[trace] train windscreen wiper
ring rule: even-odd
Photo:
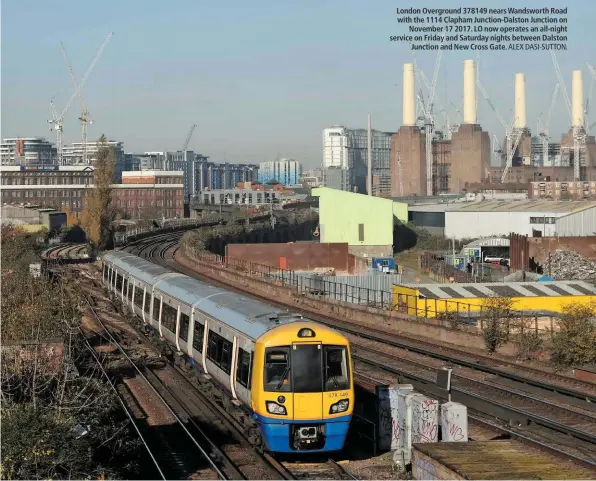
[[[282,386],[284,382],[287,378],[289,374],[291,368],[287,367],[286,368],[282,374],[282,376],[280,381],[276,387],[276,390],[279,390]]]
[[[328,378],[333,380],[335,387],[339,389],[340,387],[340,386],[335,375],[332,372],[331,374],[331,370],[330,366],[326,366],[326,371],[327,369],[328,374],[330,374]]]

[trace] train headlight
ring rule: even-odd
[[[341,400],[331,405],[330,409],[329,414],[336,414],[341,413],[347,411],[347,410],[349,406],[349,400]]]
[[[285,407],[273,401],[267,401],[266,404],[267,409],[268,413],[272,414],[281,415],[287,415],[287,411]]]

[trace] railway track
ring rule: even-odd
[[[123,383],[112,383],[122,403],[143,440],[160,476],[164,479],[230,479],[294,479],[291,473],[273,459],[260,453],[243,437],[239,428],[223,417],[214,404],[207,400],[181,372],[162,358],[157,357],[156,347],[124,319],[118,321],[115,315],[110,315],[105,321],[101,308],[112,303],[103,296],[96,285],[84,289],[84,295],[95,322],[99,327],[92,334],[104,342],[101,351],[110,346],[120,361],[116,367],[129,373]],[[159,429],[146,429],[147,423],[157,425]],[[95,355],[96,360],[100,362],[99,356]],[[112,334],[115,329],[118,333]]]
[[[594,417],[563,408],[559,405],[539,398],[544,393],[557,396],[565,402],[585,410],[593,410],[596,399],[594,386],[571,378],[533,368],[525,368],[500,360],[496,361],[500,366],[483,365],[483,356],[477,356],[477,363],[464,357],[471,354],[460,350],[434,346],[432,350],[424,347],[426,343],[416,339],[399,339],[368,327],[366,333],[354,327],[354,323],[344,322],[339,323],[328,316],[306,312],[310,316],[331,326],[358,337],[384,343],[458,366],[490,374],[520,385],[515,387],[497,387],[488,382],[480,383],[476,380],[457,379],[455,390],[463,396],[460,401],[479,413],[478,421],[499,429],[489,418],[498,418],[518,426],[504,431],[560,454],[567,456],[585,465],[596,468],[596,435]],[[437,396],[437,390],[433,388],[435,381],[429,374],[428,366],[424,366],[424,373],[411,368],[414,363],[401,360],[401,365],[395,365],[395,359],[386,364],[378,362],[379,352],[375,352],[376,360],[356,355],[354,360],[386,371],[413,382],[419,390]],[[172,257],[180,236],[170,235],[153,244],[149,241],[140,250],[140,255],[152,261],[191,276],[203,275],[177,264]],[[521,428],[530,424],[551,430],[551,436]],[[583,444],[574,453],[564,447],[569,446],[569,439]],[[554,446],[553,432],[564,437],[561,447]],[[520,386],[533,388],[542,392],[534,395],[515,388]],[[507,372],[513,366],[527,375]],[[255,295],[272,304],[284,305]],[[541,380],[536,376],[543,376],[552,382]],[[228,287],[233,287],[218,281],[214,283]],[[487,358],[494,365],[495,359]],[[416,369],[423,369],[419,362]]]
[[[455,374],[452,379],[451,400],[462,403],[472,410],[506,421],[528,435],[537,432],[536,428],[546,428],[551,432],[543,432],[541,436],[550,438],[551,446],[561,454],[573,457],[585,464],[596,466],[596,416],[590,416],[543,399],[522,392],[501,387],[490,382]],[[399,357],[376,348],[358,346],[351,349],[356,371],[367,373],[367,366],[394,374],[404,383],[411,383],[418,390],[439,398],[445,399],[445,393],[435,385],[437,369],[429,366],[423,362]]]
[[[91,260],[87,252],[87,244],[62,243],[45,250],[41,255],[42,261],[48,262],[71,263]]]
[[[194,420],[221,427],[220,431],[228,430],[229,438],[235,438],[239,443],[224,445],[224,451],[234,464],[239,466],[245,479],[316,479],[358,479],[341,464],[332,459],[321,462],[281,462],[273,456],[256,449],[245,436],[242,425],[225,408],[203,394],[199,388],[198,392],[192,376],[175,363],[168,364],[168,369],[163,369],[161,365],[151,368],[140,366],[145,376],[152,380],[155,387],[163,397],[172,397],[171,405],[177,409],[176,413],[184,422],[189,411],[193,412]],[[140,328],[132,328],[138,336],[142,337],[142,342],[153,351],[157,348],[141,330],[142,322],[135,318],[133,322]],[[130,333],[131,325],[127,320],[115,325],[120,331]],[[96,281],[95,290],[99,289],[100,284]],[[186,412],[177,412],[181,409],[186,409]],[[85,291],[93,290],[87,287]],[[125,343],[124,348],[130,347]],[[151,249],[158,249],[155,245]]]
[[[296,311],[317,319],[318,321],[352,335],[404,349],[443,361],[454,366],[466,367],[508,380],[513,383],[533,388],[539,394],[549,391],[565,398],[568,403],[590,410],[596,411],[596,385],[584,381],[533,367],[523,366],[513,362],[434,343],[402,334],[389,334],[384,330],[367,325],[365,331],[357,323],[335,318],[335,317],[299,308],[291,307]],[[191,276],[209,277],[209,281],[238,291],[242,290],[201,273],[186,268],[173,260],[173,252],[166,256],[166,251],[171,250],[182,236],[170,234],[159,239],[161,244],[155,243],[151,245],[150,239],[141,248],[138,255],[144,258]],[[284,304],[252,293],[250,295],[280,306],[288,307]],[[156,258],[157,244],[160,250]]]

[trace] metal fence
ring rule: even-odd
[[[374,272],[364,275],[352,276],[348,275],[336,276],[322,276],[309,273],[294,272],[291,277],[294,281],[293,285],[304,291],[309,292],[313,291],[328,299],[368,305],[372,303],[381,305],[385,304],[392,291],[393,284],[400,284],[402,280],[402,274],[383,274]],[[281,279],[284,275],[286,279],[288,270],[272,276]],[[366,295],[360,295],[360,290],[356,293],[353,289],[366,289]]]
[[[301,273],[269,266],[231,258],[193,249],[183,245],[182,249],[188,256],[251,276],[257,276],[268,282],[280,283],[284,286],[296,289],[302,295],[313,298],[357,304],[389,311],[400,312],[413,319],[422,320],[435,318],[455,329],[462,325],[484,329],[488,321],[494,317],[493,310],[483,305],[443,299],[420,299],[417,295],[403,294],[393,295],[392,291],[378,290],[367,287],[361,287],[338,282],[338,276],[332,281],[326,279],[335,277],[312,276],[308,277]],[[503,320],[507,330],[512,337],[529,331],[542,335],[551,335],[556,329],[557,313],[517,310],[510,310]],[[339,276],[340,279],[348,276]]]
[[[387,310],[392,310],[392,295],[391,290],[381,291],[368,287],[361,287],[340,282],[333,276],[311,276],[305,277],[304,273],[297,273],[293,271],[243,260],[239,260],[202,251],[200,252],[190,247],[182,245],[183,251],[194,258],[218,264],[251,275],[255,275],[274,282],[280,282],[283,286],[295,288],[301,294],[314,297],[362,305]]]
[[[466,270],[460,270],[453,266],[446,263],[444,257],[438,256],[429,252],[425,252],[420,257],[420,267],[426,271],[432,277],[439,282],[446,283],[450,282],[461,283],[471,283],[480,282],[484,283],[497,282],[502,282],[504,277],[508,273],[501,268],[495,269],[491,266],[483,264],[472,265],[473,269],[471,273]]]

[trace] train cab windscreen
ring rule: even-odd
[[[291,350],[289,346],[268,348],[265,355],[264,390],[271,392],[317,393],[315,392],[346,390],[350,388],[350,383],[347,350],[345,346],[330,346],[318,344],[293,344]]]
[[[290,375],[289,347],[285,346],[283,347],[267,348],[265,356],[264,390],[270,392],[274,391],[291,392]]]
[[[347,350],[345,346],[324,346],[325,366],[325,382],[324,386],[326,391],[346,390],[350,388],[349,372],[347,358]]]

